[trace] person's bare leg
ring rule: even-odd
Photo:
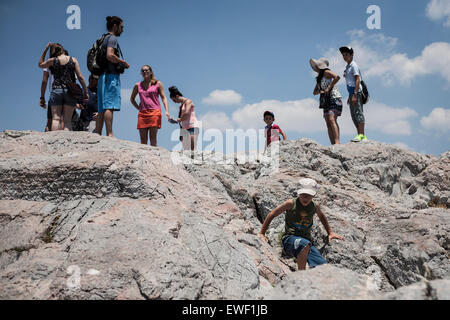
[[[98,113],[96,121],[96,133],[100,135],[102,135],[104,120],[104,112],[100,113]]]
[[[151,146],[157,147],[157,138],[158,128],[156,127],[151,127],[150,129],[149,127],[150,137],[150,142]]]
[[[337,119],[335,115],[332,115],[329,117],[329,121],[331,128],[334,140],[332,143],[333,144],[340,144],[340,139],[339,134],[340,136],[339,128],[337,124]]]
[[[191,150],[190,149],[190,141],[189,134],[186,129],[180,129],[180,135],[182,139],[181,141],[182,143],[183,151]]]
[[[192,151],[196,151],[197,147],[197,142],[198,136],[197,134],[193,134],[192,136],[191,134],[191,149]]]
[[[48,119],[47,120],[46,126],[45,128],[45,132],[47,132],[51,131],[52,125],[52,118]]]
[[[306,268],[307,259],[310,249],[310,244],[308,244],[300,253],[297,257],[297,260],[298,270],[305,270]]]
[[[51,131],[53,131],[60,130],[60,126],[62,110],[63,106],[52,106],[52,120]]]
[[[337,129],[337,137],[336,141],[337,145],[338,143],[340,144],[340,128],[338,123],[337,120],[337,118],[339,117],[335,116],[335,121]],[[337,142],[338,140],[339,142]]]
[[[148,139],[149,128],[141,128],[143,129],[139,129],[140,138],[141,144],[145,144],[146,146]]]
[[[333,146],[334,142],[335,142],[333,129],[331,124],[330,119],[328,116],[327,118],[325,118],[326,123],[327,127],[328,134],[331,145],[332,144]]]
[[[359,123],[357,130],[359,135],[360,134],[365,135],[364,132],[365,131],[364,128],[365,124],[366,123],[363,122]]]
[[[64,130],[67,131],[72,131],[72,118],[75,108],[74,106],[70,106],[64,105],[63,108],[63,116]]]
[[[107,109],[104,113],[104,120],[106,128],[106,135],[110,137],[114,137],[112,129],[113,123],[113,117],[114,111],[112,110]]]
[[[60,120],[60,125],[59,123],[60,130],[64,130],[65,126],[64,125],[64,107],[62,107],[61,115]]]

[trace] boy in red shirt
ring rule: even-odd
[[[264,114],[264,121],[266,124],[265,130],[266,144],[266,148],[269,146],[272,141],[280,141],[280,133],[283,137],[283,140],[287,140],[286,135],[277,124],[273,124],[275,118],[273,113],[267,110]]]

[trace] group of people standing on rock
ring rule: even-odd
[[[62,45],[55,43],[47,45],[40,58],[39,65],[44,71],[41,89],[40,106],[46,108],[45,90],[49,81],[50,97],[48,103],[48,120],[46,130],[72,130],[73,117],[75,108],[81,109],[80,117],[82,130],[93,132],[101,135],[105,124],[107,136],[113,136],[113,124],[114,112],[119,111],[121,107],[121,88],[120,75],[131,66],[123,58],[118,40],[123,31],[123,21],[118,16],[106,17],[108,33],[104,34],[98,41],[99,52],[104,52],[106,63],[104,70],[99,74],[90,73],[88,86],[81,72],[78,60],[70,56]],[[156,79],[152,69],[149,65],[143,65],[141,69],[142,80],[134,85],[130,100],[132,104],[138,111],[137,127],[142,144],[157,145],[157,135],[162,123],[161,100],[165,110],[165,116],[170,123],[179,124],[182,133],[180,137],[184,150],[195,150],[199,128],[193,101],[183,95],[176,86],[169,87],[170,99],[180,106],[177,119],[171,119],[168,102],[162,82]],[[298,270],[304,270],[307,262],[311,268],[326,263],[319,250],[312,245],[311,230],[314,215],[317,214],[328,234],[328,241],[344,238],[332,231],[320,206],[313,201],[318,189],[316,181],[308,178],[304,178],[299,181],[300,188],[297,192],[297,198],[287,200],[269,213],[264,222],[258,235],[267,242],[265,234],[272,220],[281,213],[285,213],[285,231],[282,238],[282,245],[285,253],[297,259]],[[341,78],[330,70],[328,59],[322,58],[318,60],[310,59],[310,65],[318,74],[313,94],[320,95],[320,103],[326,123],[331,144],[340,144],[340,132],[337,119],[342,113],[342,96],[336,85]],[[367,140],[364,131],[364,123],[363,105],[367,100],[368,96],[362,88],[361,73],[358,66],[353,60],[353,48],[341,46],[340,51],[347,64],[344,74],[349,94],[348,102],[352,118],[358,134],[352,141],[357,142]],[[286,140],[286,134],[274,123],[275,117],[274,112],[266,111],[263,116],[266,136],[266,147],[275,141],[279,141],[281,136]],[[77,91],[75,75],[82,87]],[[50,59],[44,59],[50,49]],[[135,102],[138,94],[141,103]],[[363,100],[363,92],[367,98]]]
[[[340,144],[340,129],[337,120],[342,113],[343,104],[342,101],[342,96],[336,85],[341,77],[329,69],[329,61],[325,58],[321,58],[317,60],[310,58],[310,64],[313,70],[318,73],[316,80],[316,84],[313,91],[313,95],[320,95],[320,103],[319,108],[323,109],[323,116],[326,122],[329,139],[331,144]],[[349,96],[347,101],[350,108],[351,117],[358,133],[351,141],[355,142],[366,141],[365,130],[365,119],[362,105],[368,101],[368,92],[363,92],[363,86],[366,85],[362,82],[361,73],[359,67],[353,59],[354,55],[354,51],[352,47],[344,46],[339,49],[347,65],[344,71],[344,76],[346,83]],[[270,111],[265,111],[263,120],[268,125],[265,127],[266,147],[273,141],[280,140],[280,134],[286,141],[286,136],[279,126],[273,124],[275,117],[274,113]]]
[[[314,96],[320,94],[320,108],[323,108],[323,114],[327,125],[328,133],[331,144],[340,144],[340,130],[336,119],[342,114],[342,96],[335,84],[341,79],[337,74],[333,73],[329,68],[329,63],[327,59],[322,58],[318,60],[310,59],[310,64],[314,71],[318,73],[316,80],[317,82],[313,92]],[[344,71],[344,76],[346,83],[349,96],[348,101],[353,122],[357,130],[357,136],[351,141],[358,142],[367,140],[364,128],[365,124],[365,120],[363,112],[363,104],[368,101],[363,98],[363,89],[360,69],[356,62],[353,60],[354,52],[353,48],[346,46],[339,49],[347,65]]]
[[[123,20],[116,16],[107,16],[106,21],[107,33],[102,36],[98,50],[103,53],[105,62],[103,70],[98,74],[90,73],[89,82],[87,86],[81,71],[78,60],[67,52],[61,44],[55,43],[48,43],[39,59],[39,67],[45,69],[41,86],[40,106],[46,109],[45,91],[48,83],[50,94],[48,102],[47,123],[45,131],[68,130],[81,130],[101,134],[105,125],[107,136],[113,137],[113,126],[114,112],[121,110],[121,88],[120,75],[131,66],[124,59],[118,41],[123,31]],[[178,118],[172,119],[169,112],[169,107],[162,82],[156,79],[152,69],[149,65],[144,65],[141,69],[142,80],[134,86],[130,99],[132,105],[138,109],[138,120],[137,127],[139,131],[141,143],[146,144],[150,141],[151,146],[157,146],[157,133],[161,126],[161,99],[165,109],[165,115],[170,123],[179,124],[181,131],[180,140],[182,140],[184,150],[195,150],[199,127],[193,102],[182,95],[176,86],[169,87],[170,97],[173,102],[180,104]],[[81,109],[79,119],[74,109]],[[140,104],[134,100],[139,93]],[[76,79],[81,83],[81,89],[76,83]],[[50,57],[46,60],[47,51]]]
[[[50,94],[48,105],[46,131],[63,130],[82,130],[101,134],[105,125],[107,136],[113,136],[113,124],[114,112],[121,110],[121,88],[120,75],[131,66],[124,60],[118,41],[123,31],[123,20],[116,16],[108,16],[106,25],[108,32],[98,40],[104,53],[105,67],[100,74],[90,74],[88,86],[83,78],[78,60],[70,55],[60,43],[48,43],[39,60],[39,67],[44,69],[41,91],[40,106],[46,109],[45,92],[48,83]],[[130,99],[131,103],[138,111],[137,127],[142,145],[149,142],[153,146],[157,146],[157,134],[161,126],[162,116],[160,98],[165,108],[165,115],[170,123],[179,124],[181,131],[180,137],[184,150],[196,150],[199,126],[195,113],[194,102],[183,96],[176,86],[169,87],[171,101],[180,105],[177,119],[171,118],[163,84],[155,76],[150,65],[145,65],[140,69],[143,80],[135,84]],[[330,70],[328,59],[322,58],[317,60],[310,59],[310,65],[318,74],[313,94],[320,95],[320,104],[327,127],[328,134],[331,144],[340,144],[340,130],[337,120],[342,112],[342,96],[336,85],[341,78]],[[340,47],[340,51],[347,64],[344,74],[349,94],[348,102],[352,119],[357,130],[357,135],[352,141],[357,142],[367,140],[364,131],[365,120],[363,112],[363,94],[360,69],[353,59],[354,52],[352,47]],[[273,141],[280,141],[280,134],[286,141],[286,136],[279,126],[273,124],[275,117],[273,112],[267,110],[264,114],[266,147]],[[76,89],[76,77],[80,83],[79,95],[73,94]],[[75,108],[81,109],[79,120]],[[135,102],[138,94],[141,103]],[[44,60],[49,50],[49,58]]]

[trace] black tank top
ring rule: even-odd
[[[67,83],[71,82],[75,83],[75,64],[72,59],[70,56],[68,63],[62,66],[58,58],[54,58],[53,66],[50,69],[54,78],[53,85],[52,83],[52,88],[67,88]]]

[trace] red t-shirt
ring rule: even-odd
[[[272,141],[280,141],[280,139],[279,135],[282,134],[282,130],[281,129],[278,125],[274,124],[273,123],[271,127],[267,126],[265,127],[266,145],[269,146]]]

